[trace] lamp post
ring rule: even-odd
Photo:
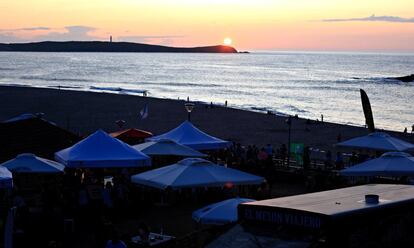
[[[193,103],[188,102],[184,104],[186,110],[188,114],[188,121],[191,121],[191,113],[195,106],[195,104]]]
[[[286,124],[288,125],[288,145],[287,150],[288,148],[287,155],[287,166],[290,166],[290,155],[291,143],[290,145],[291,141],[291,131],[292,119],[290,115],[286,120]]]

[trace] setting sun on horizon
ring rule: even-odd
[[[232,39],[228,37],[227,37],[223,40],[223,44],[227,46],[230,46],[232,43]]]

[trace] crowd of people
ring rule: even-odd
[[[127,247],[131,237],[117,231],[112,224],[131,216],[131,208],[136,208],[138,199],[143,199],[142,194],[137,197],[137,188],[131,184],[130,175],[138,171],[132,169],[102,170],[76,169],[66,169],[62,176],[52,176],[56,179],[51,181],[46,178],[34,178],[41,183],[37,189],[26,189],[27,180],[15,176],[13,194],[2,196],[7,200],[9,205],[16,207],[17,211],[15,225],[17,240],[15,247],[24,247],[34,244],[45,247],[59,247],[63,244],[69,248],[76,240],[71,238],[76,232],[77,238],[100,247]],[[271,144],[261,147],[254,145],[243,146],[239,143],[234,142],[229,148],[209,153],[209,160],[225,166],[231,167],[265,177],[267,182],[256,188],[253,198],[258,199],[266,199],[271,197],[271,188],[279,173],[278,169],[292,166],[301,167],[303,172],[309,171],[317,165],[322,164],[324,171],[334,171],[360,163],[371,158],[365,154],[354,152],[345,159],[341,152],[337,152],[334,159],[330,151],[325,152],[325,159],[317,162],[312,156],[312,150],[308,147],[304,147],[299,156],[288,158],[289,150],[287,146],[283,144],[276,148]],[[197,191],[190,191],[191,196],[197,193],[197,197],[214,195],[216,200],[218,195],[230,197],[233,190],[225,188],[219,191],[210,190],[201,192]],[[141,237],[143,247],[148,238],[149,228],[144,224],[140,224],[137,234]],[[144,202],[153,202],[157,194],[149,193]],[[323,182],[322,173],[313,178],[315,184]],[[66,224],[63,229],[58,228],[62,222]],[[180,194],[185,197],[187,191],[183,190]],[[312,174],[305,174],[305,178]],[[91,234],[90,230],[94,230]]]

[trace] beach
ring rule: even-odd
[[[185,101],[129,95],[53,89],[24,87],[0,86],[0,120],[5,120],[24,113],[44,113],[44,118],[58,125],[75,133],[85,136],[99,129],[109,132],[118,131],[119,127],[114,123],[118,120],[126,121],[124,128],[132,127],[147,130],[157,135],[170,130],[188,118],[184,106]],[[251,144],[260,147],[271,144],[276,148],[288,142],[288,127],[285,116],[248,111],[222,106],[218,106],[207,104],[197,103],[191,115],[191,120],[193,124],[202,130],[214,136],[239,143],[246,146]],[[334,145],[338,140],[338,134],[342,141],[354,137],[368,134],[367,128],[331,123],[326,118],[324,122],[313,120],[308,120],[300,118],[292,118],[291,135],[291,143],[302,143],[310,147],[323,150],[329,150],[334,149]],[[388,132],[392,135],[410,142],[414,142],[414,134],[399,132]],[[139,113],[147,103],[149,116],[145,119],[141,119]]]
[[[109,132],[120,130],[115,121],[125,120],[124,128],[135,127],[159,134],[173,129],[188,118],[184,106],[185,101],[131,95],[42,88],[0,86],[0,120],[6,120],[24,113],[44,113],[43,118],[82,136],[86,136],[99,129]],[[191,115],[191,122],[200,129],[214,136],[239,143],[243,146],[254,145],[261,147],[272,144],[275,149],[288,142],[288,126],[286,122],[286,116],[248,111],[222,106],[199,103],[195,103],[195,107]],[[127,240],[137,233],[140,223],[145,223],[155,232],[168,234],[177,237],[177,247],[187,247],[188,241],[195,247],[202,247],[213,235],[199,225],[195,224],[191,217],[193,211],[213,202],[189,200],[179,203],[158,206],[152,197],[150,201],[142,200],[142,193],[134,192],[140,187],[132,187],[130,195],[134,201],[127,215],[111,223]],[[339,133],[342,140],[368,134],[367,128],[331,123],[326,121],[305,119],[292,117],[291,142],[303,144],[312,148],[311,159],[323,161],[327,151],[335,152]],[[333,170],[321,178],[317,171],[310,171],[306,174],[298,171],[280,168],[282,170],[266,175],[271,178],[269,190],[261,194],[258,190],[253,197],[279,197],[300,194],[340,185],[342,181],[337,178]],[[89,232],[79,234],[81,224],[77,223],[77,236],[68,242],[74,247],[89,247],[102,237]],[[414,143],[414,135],[409,133],[388,132],[395,136]],[[142,120],[139,114],[146,104],[148,108],[148,117]]]

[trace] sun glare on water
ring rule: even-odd
[[[227,37],[227,38],[224,39],[223,42],[224,45],[228,46],[232,44],[232,39]]]

